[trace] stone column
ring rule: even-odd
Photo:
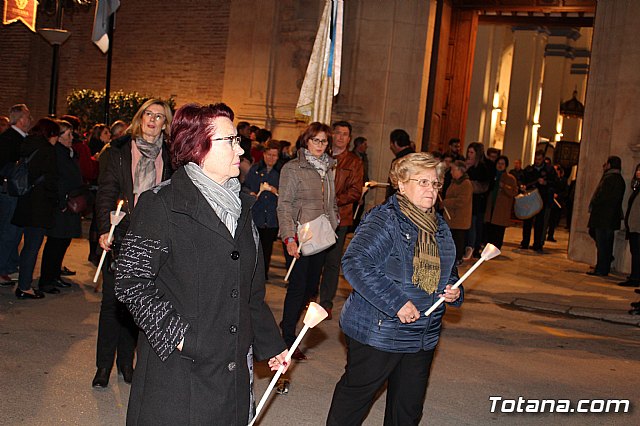
[[[509,85],[509,78],[511,71],[511,56],[509,52],[513,42],[513,33],[508,27],[495,25],[479,25],[476,40],[476,45],[470,93],[465,136],[464,140],[467,145],[472,142],[478,141],[484,144],[485,148],[492,147],[503,149],[503,127],[500,121],[503,115],[501,111],[506,105],[508,101]]]
[[[568,99],[563,98],[567,90],[566,85],[570,69],[571,58],[569,57],[571,47],[569,38],[564,36],[550,36],[545,50],[545,60],[542,98],[540,108],[540,116],[539,120],[540,126],[538,132],[540,136],[548,139],[553,143],[557,130],[560,103]],[[569,89],[570,94],[573,89]]]
[[[542,77],[544,61],[544,47],[546,43],[547,35],[538,29],[520,28],[515,28],[515,39],[508,108],[507,107],[506,126],[503,153],[508,156],[511,161],[521,159],[524,166],[532,163],[535,146],[533,139],[535,130],[533,126],[538,104],[538,96],[542,82]]]
[[[588,207],[590,199],[602,175],[601,166],[609,155],[616,155],[622,158],[623,176],[628,185],[623,206],[624,210],[629,195],[628,186],[636,164],[640,161],[640,123],[637,112],[640,108],[640,48],[637,42],[637,29],[640,25],[640,1],[599,0],[595,20],[590,69],[585,106],[585,113],[574,208],[569,246],[569,258],[590,263],[595,263],[595,245],[588,235],[587,225],[589,217]],[[617,232],[614,251],[615,261],[613,266],[616,271],[630,272],[628,245],[624,239],[624,232]]]

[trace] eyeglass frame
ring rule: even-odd
[[[412,181],[416,181],[418,185],[419,186],[425,188],[430,188],[438,190],[442,188],[443,187],[443,183],[437,180],[433,181],[431,181],[427,179],[418,179],[410,178],[407,180]],[[421,183],[424,182],[424,184]]]
[[[211,139],[211,142],[216,141],[222,140],[223,141],[227,141],[230,145],[232,149],[235,149],[236,147],[240,147],[240,142],[241,144],[242,137],[238,135],[235,135],[231,136],[216,138]]]
[[[316,147],[326,146],[329,144],[329,140],[327,139],[321,139],[314,137],[308,139],[308,142],[312,142]]]
[[[166,115],[162,113],[156,113],[147,109],[148,110],[143,111],[143,115],[148,116],[146,117],[155,122],[160,121],[160,117],[164,122],[166,119]]]

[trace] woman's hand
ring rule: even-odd
[[[398,312],[397,315],[401,322],[406,324],[411,323],[417,321],[420,317],[420,313],[413,303],[409,300]]]
[[[440,298],[444,298],[446,303],[452,303],[456,301],[460,296],[460,289],[458,288],[454,289],[453,290],[451,285],[447,285],[443,294],[439,295]]]
[[[300,253],[298,251],[298,246],[296,242],[292,241],[285,245],[286,246],[288,254],[296,259],[300,257]]]
[[[106,233],[99,236],[99,244],[101,248],[106,251],[110,251],[111,244],[112,243],[108,241],[108,233]]]
[[[285,349],[284,351],[274,357],[271,358],[268,362],[269,368],[270,366],[271,371],[275,371],[278,370],[281,365],[284,365],[283,373],[287,371],[289,365],[285,360],[286,357],[288,353],[288,349]]]

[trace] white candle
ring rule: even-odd
[[[119,222],[118,218],[119,219],[124,200],[119,200],[115,214],[116,221],[112,221],[109,233],[107,242],[110,243],[112,239],[115,228]],[[100,261],[94,276],[93,282],[96,283],[100,274],[106,255],[107,251],[103,250]]]

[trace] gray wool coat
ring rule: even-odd
[[[280,174],[280,182],[277,212],[280,227],[279,236],[283,239],[296,236],[297,223],[305,223],[313,220],[322,214],[327,214],[334,230],[336,229],[340,221],[338,210],[335,187],[335,160],[330,158],[331,166],[324,180],[306,159],[303,150],[299,149],[296,158],[291,160],[284,165]]]

